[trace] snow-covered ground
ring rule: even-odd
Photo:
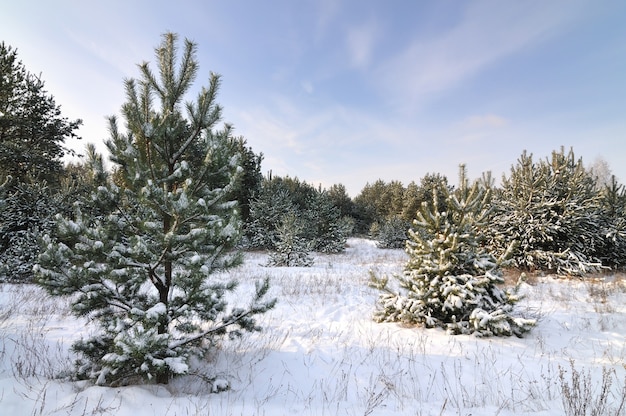
[[[280,299],[276,308],[260,318],[264,332],[244,335],[243,339],[225,342],[204,362],[197,364],[194,373],[176,380],[166,386],[150,385],[108,388],[64,380],[63,376],[71,367],[70,344],[90,329],[85,322],[74,319],[68,311],[67,300],[47,297],[37,286],[0,285],[0,415],[114,415],[119,416],[172,415],[571,415],[585,414],[566,405],[589,407],[605,405],[598,415],[626,414],[624,399],[626,379],[626,280],[610,276],[595,282],[546,277],[522,288],[528,297],[518,307],[529,315],[540,317],[538,325],[524,338],[497,338],[483,339],[472,336],[450,336],[438,329],[405,328],[395,324],[376,324],[370,319],[378,293],[367,286],[370,270],[379,275],[400,272],[407,258],[402,250],[380,250],[369,240],[350,239],[345,255],[316,255],[313,268],[262,268],[268,259],[265,253],[248,253],[245,264],[235,271],[241,283],[242,300],[256,279],[270,275],[273,295]],[[217,378],[219,386],[229,386],[229,390],[212,394],[208,380]]]

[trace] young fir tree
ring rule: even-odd
[[[481,336],[508,336],[514,334],[521,337],[535,322],[512,315],[513,304],[519,299],[516,293],[503,291],[498,285],[503,282],[499,269],[502,259],[498,260],[483,248],[481,228],[486,227],[489,214],[488,204],[490,192],[476,183],[470,188],[465,177],[465,170],[462,165],[458,190],[452,193],[446,186],[433,190],[432,205],[424,201],[415,221],[406,245],[406,250],[410,257],[403,274],[396,276],[398,288],[390,288],[388,278],[372,277],[372,286],[383,291],[378,300],[378,309],[375,313],[375,320],[381,322],[400,322],[404,324],[444,328],[452,334],[463,334],[474,333]],[[447,211],[439,211],[436,207],[440,206],[438,199],[439,194],[445,195]]]
[[[293,212],[283,216],[281,223],[276,232],[276,240],[274,244],[274,248],[270,253],[267,266],[272,267],[307,267],[313,265],[313,260],[309,253],[311,244],[303,236],[304,226],[303,221]]]
[[[158,75],[153,74],[148,63],[140,65],[141,80],[126,80],[127,101],[122,107],[127,133],[120,133],[115,116],[110,119],[111,140],[106,143],[117,166],[116,180],[99,187],[93,197],[107,215],[94,218],[77,204],[74,219],[58,218],[60,240],[47,237],[37,270],[40,282],[51,294],[71,296],[73,312],[95,322],[99,332],[73,345],[80,355],[78,375],[103,384],[128,383],[140,378],[167,383],[171,376],[188,372],[190,356],[202,356],[223,335],[237,336],[244,330],[259,330],[253,317],[272,308],[274,301],[264,301],[269,281],[257,283],[255,295],[247,307],[228,308],[226,295],[237,287],[237,283],[222,276],[214,278],[215,272],[227,270],[240,263],[241,256],[232,249],[240,236],[240,222],[236,205],[230,198],[239,170],[236,146],[229,126],[216,130],[223,110],[215,101],[220,77],[211,73],[209,88],[201,89],[195,101],[182,105],[183,96],[190,88],[198,70],[195,44],[187,40],[179,63],[176,34],[166,33],[156,52]]]

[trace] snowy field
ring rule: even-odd
[[[264,332],[245,335],[241,340],[224,342],[206,362],[196,364],[194,372],[165,386],[149,385],[112,388],[98,387],[82,382],[68,382],[64,377],[73,362],[68,347],[90,328],[69,314],[66,300],[49,298],[36,286],[0,285],[0,415],[114,415],[118,416],[171,415],[491,415],[626,415],[626,280],[611,275],[595,282],[544,277],[522,288],[528,297],[518,307],[527,314],[539,317],[539,324],[524,338],[499,338],[483,339],[472,336],[450,336],[438,329],[404,328],[394,324],[376,324],[370,319],[378,293],[367,286],[369,269],[380,275],[400,272],[407,258],[402,250],[380,250],[369,240],[350,239],[345,255],[317,255],[312,268],[265,268],[266,253],[247,253],[245,264],[235,271],[241,282],[241,299],[246,299],[255,279],[270,275],[273,295],[280,299],[276,309],[260,317]],[[211,393],[211,378],[228,391]]]

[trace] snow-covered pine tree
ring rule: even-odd
[[[60,193],[52,191],[44,182],[40,183],[36,182],[27,183],[23,182],[12,186],[5,199],[4,207],[0,212],[0,281],[24,282],[32,282],[33,276],[33,267],[36,263],[40,250],[38,239],[44,234],[53,232],[54,226],[54,216],[66,206]]]
[[[273,307],[275,300],[265,300],[269,281],[258,282],[255,293],[247,307],[229,307],[226,295],[237,287],[237,282],[214,274],[239,265],[242,256],[232,249],[240,236],[240,222],[236,205],[230,198],[240,170],[230,126],[217,129],[222,110],[215,101],[220,77],[211,73],[209,87],[201,89],[195,101],[182,105],[184,97],[197,75],[196,44],[185,40],[182,58],[178,63],[177,36],[167,32],[156,52],[158,75],[153,74],[148,63],[140,65],[141,80],[130,79],[125,82],[127,101],[121,109],[128,132],[120,133],[115,116],[110,118],[111,139],[107,143],[113,162],[117,164],[115,179],[98,188],[93,197],[96,203],[113,209],[103,216],[95,218],[76,204],[74,219],[58,217],[60,239],[46,238],[37,271],[39,281],[51,294],[70,296],[74,313],[89,319],[97,325],[97,332],[73,345],[80,355],[77,376],[95,380],[99,384],[120,384],[145,379],[167,384],[171,376],[187,373],[191,356],[202,356],[223,335],[238,336],[245,330],[259,330],[254,316]]]
[[[608,183],[604,185],[600,192],[601,196],[601,201],[604,223],[604,242],[598,253],[603,265],[616,269],[623,269],[626,265],[626,190],[623,185],[618,183],[616,178],[613,174]]]
[[[352,230],[350,223],[342,219],[340,209],[335,206],[325,191],[319,191],[309,198],[309,199],[304,217],[306,221],[307,234],[310,235],[311,245],[312,250],[321,253],[339,253],[344,251],[347,239]]]
[[[75,153],[64,145],[65,139],[78,138],[75,132],[83,122],[79,120],[71,121],[62,116],[61,108],[45,89],[45,84],[41,77],[30,73],[19,59],[16,50],[2,41],[0,45],[0,182],[9,176],[12,180],[5,185],[6,206],[0,212],[0,280],[6,280],[23,282],[32,280],[32,269],[39,253],[38,236],[51,230],[52,216],[69,205],[60,194],[60,183],[64,175],[62,156]]]
[[[2,179],[2,183],[0,183],[0,210],[4,209],[4,208],[6,204],[7,186],[13,178],[10,176],[0,178]]]
[[[291,199],[288,190],[283,188],[280,183],[276,183],[271,181],[264,181],[258,194],[250,201],[250,214],[249,221],[245,227],[245,235],[249,247],[257,249],[275,249],[274,245],[277,240],[277,231],[285,215],[296,213],[297,209]]]
[[[532,156],[524,152],[521,156],[516,165],[512,166],[510,177],[503,177],[501,190],[495,203],[497,211],[492,222],[492,236],[491,247],[497,253],[503,253],[512,241],[517,241],[518,245],[512,258],[513,264],[521,268],[546,270],[552,272],[579,275],[599,270],[602,264],[596,255],[604,240],[602,233],[602,214],[600,204],[600,194],[596,191],[593,175],[583,167],[582,159],[576,159],[571,148],[567,154],[563,148],[559,152],[554,151],[551,158],[534,162]]]
[[[444,328],[452,334],[465,334],[474,333],[481,336],[498,336],[521,335],[530,329],[535,321],[513,316],[513,306],[519,298],[515,292],[505,291],[498,286],[503,282],[499,267],[503,259],[497,259],[483,248],[481,228],[488,227],[490,190],[479,186],[478,182],[470,187],[465,176],[465,167],[461,165],[459,187],[454,193],[444,186],[434,190],[432,203],[424,202],[415,221],[405,248],[410,257],[403,274],[394,276],[398,283],[391,288],[388,277],[379,278],[373,275],[371,285],[382,291],[374,317],[377,322],[400,322],[404,324]],[[445,196],[446,212],[435,208],[440,206],[439,195]]]
[[[309,250],[327,253],[335,253],[343,251],[345,247],[345,243],[353,228],[351,219],[342,217],[340,208],[336,206],[325,190],[317,190],[310,185],[297,179],[276,177],[270,176],[263,181],[260,191],[252,200],[250,206],[250,218],[245,227],[245,234],[249,247],[276,250],[276,244],[280,239],[278,231],[287,215],[296,215],[302,224],[302,229],[299,236],[309,242]]]
[[[0,213],[4,213],[6,205],[7,191],[7,184],[11,181],[12,177],[8,176],[0,179],[4,179],[2,183],[0,185]],[[1,228],[2,224],[0,221],[0,226]],[[2,237],[0,234],[0,238]]]
[[[13,183],[8,180],[4,187],[4,207],[0,207],[0,281],[7,281],[23,283],[31,283],[34,277],[33,270],[41,250],[39,239],[46,235],[56,235],[55,218],[56,214],[72,214],[72,201],[81,200],[95,216],[95,206],[91,205],[90,192],[99,184],[98,173],[91,174],[91,172],[103,172],[102,160],[95,160],[95,147],[87,145],[87,157],[84,163],[67,165],[64,170],[64,176],[58,180],[56,187],[51,187],[44,181],[32,181]]]
[[[391,249],[395,249],[404,247],[408,238],[408,231],[412,224],[397,214],[384,219],[381,223],[376,223],[377,227],[370,228],[370,232],[372,236],[376,241],[379,248]]]
[[[313,260],[310,255],[311,245],[309,241],[302,237],[304,229],[304,222],[294,212],[283,215],[280,226],[276,229],[276,240],[274,243],[274,249],[270,252],[267,266],[272,267],[307,267],[313,265]]]

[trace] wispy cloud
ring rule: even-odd
[[[340,2],[336,0],[319,0],[314,2],[317,14],[316,16],[315,37],[317,41],[321,40],[326,35],[329,28],[340,12]]]
[[[394,154],[401,148],[405,147],[407,140],[418,146],[418,130],[404,123],[394,123],[389,120],[373,116],[369,113],[335,104],[318,108],[303,107],[301,103],[282,96],[274,95],[263,107],[257,106],[239,110],[227,118],[237,127],[237,134],[242,134],[254,149],[261,149],[265,156],[264,169],[271,169],[276,175],[292,175],[298,171],[301,179],[321,184],[325,186],[342,181],[346,178],[354,179],[356,183],[344,183],[352,189],[363,186],[365,181],[374,180],[388,172],[376,172],[372,167]],[[371,171],[367,177],[354,174],[364,168]]]
[[[406,48],[379,67],[378,72],[383,81],[384,93],[394,100],[399,100],[409,105],[417,105],[422,104],[434,95],[447,91],[501,59],[543,40],[552,33],[556,33],[563,24],[570,21],[577,13],[575,5],[564,7],[564,3],[477,1],[458,4],[466,4],[467,8],[460,21],[446,32],[434,37],[423,36],[413,39]]]
[[[376,21],[372,20],[372,21],[355,26],[350,27],[347,31],[346,40],[346,45],[350,62],[353,67],[361,68],[368,65],[371,61],[373,54],[373,50],[375,46],[377,37],[380,31],[379,27]]]
[[[468,117],[462,122],[463,127],[471,129],[484,128],[493,128],[506,126],[509,122],[509,120],[501,116],[493,114],[486,114],[484,115],[476,115]]]
[[[311,81],[303,81],[302,80],[301,85],[303,89],[306,93],[311,94],[314,92],[314,87]]]

